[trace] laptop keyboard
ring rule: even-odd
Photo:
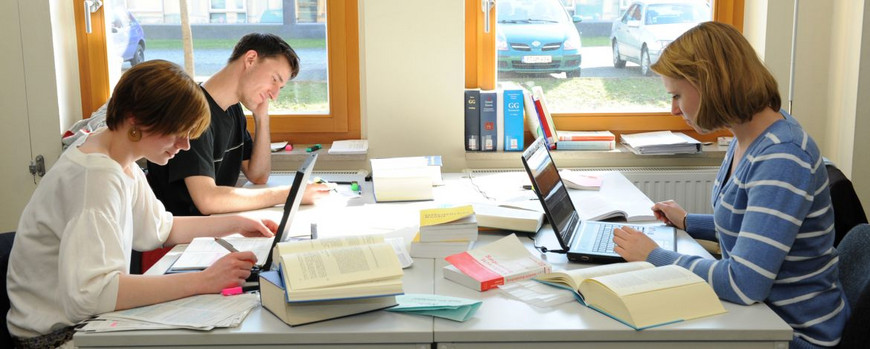
[[[593,249],[594,252],[605,253],[613,253],[614,244],[613,241],[613,230],[618,227],[627,226],[623,224],[599,224],[599,229]],[[627,225],[630,227],[642,232],[646,233],[644,226],[635,226]]]

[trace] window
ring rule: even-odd
[[[291,140],[296,143],[318,143],[360,137],[359,57],[358,46],[358,10],[356,1],[298,0],[188,0],[187,16],[193,32],[194,78],[201,82],[223,67],[239,37],[250,32],[270,32],[282,36],[294,48],[301,59],[302,70],[297,78],[287,84],[270,108],[272,140]],[[84,13],[80,7],[75,9],[80,62],[83,115],[88,116],[107,100],[114,82],[132,65],[147,59],[165,59],[184,66],[184,51],[181,38],[181,14],[179,2],[156,2],[144,0],[112,0],[92,16],[93,33],[84,35]],[[249,118],[249,127],[253,130],[253,121]]]
[[[742,27],[743,0],[679,0],[669,1],[611,0],[498,0],[490,17],[494,30],[483,34],[483,14],[479,0],[466,0],[466,88],[492,89],[499,83],[511,82],[525,87],[542,86],[558,130],[610,130],[617,134],[667,129],[684,132],[700,139],[712,140],[728,131],[700,136],[687,126],[681,118],[670,115],[670,99],[657,76],[649,70],[663,48],[679,34],[700,22],[713,19]]]

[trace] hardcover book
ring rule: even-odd
[[[388,296],[338,300],[292,303],[285,302],[285,287],[282,279],[278,271],[267,271],[259,274],[260,292],[261,303],[264,307],[290,326],[295,326],[358,314],[392,307],[397,305],[396,296]]]
[[[631,262],[611,264],[587,268],[553,272],[536,277],[535,279],[550,285],[571,290],[579,302],[637,330],[718,314],[726,312],[714,291],[703,279],[681,266],[671,265],[656,267],[646,262]]]
[[[497,107],[498,99],[496,91],[480,91],[480,150],[485,151],[496,151],[498,139],[497,121],[498,123]]]
[[[274,253],[280,264],[281,275],[285,288],[285,302],[302,302],[362,298],[402,294],[402,268],[392,246],[384,240],[382,235],[362,235],[323,239],[283,242],[276,245]]]
[[[503,103],[504,145],[504,151],[522,151],[524,148],[524,122],[523,118],[524,112],[524,104],[523,91],[520,89],[508,89],[503,91]]]
[[[531,254],[518,239],[514,233],[501,239],[479,248],[446,257],[445,260],[451,264],[443,268],[443,274],[445,278],[478,291],[485,291],[507,283],[531,278],[535,276],[549,272],[551,268],[550,264]]]
[[[476,89],[465,90],[464,99],[464,103],[465,135],[464,139],[465,149],[468,151],[477,151],[481,149],[479,140],[480,132],[480,109],[479,107],[480,91]]]
[[[532,89],[532,97],[544,136],[549,149],[556,149],[558,140],[558,133],[555,128],[555,124],[550,113],[547,105],[542,87],[538,86],[534,86]]]

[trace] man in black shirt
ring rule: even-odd
[[[211,125],[200,138],[191,140],[190,150],[178,153],[165,167],[148,162],[148,180],[158,199],[162,201],[167,210],[178,216],[203,215],[250,210],[282,204],[288,195],[289,186],[255,189],[235,187],[241,171],[251,183],[266,184],[271,170],[269,117],[268,113],[269,101],[277,98],[281,88],[299,73],[299,58],[291,47],[281,38],[272,34],[251,33],[241,38],[235,47],[227,65],[201,85],[211,109]],[[329,189],[322,185],[313,185],[306,188],[305,200],[309,202]],[[253,139],[246,128],[246,121],[241,104],[252,112],[255,125],[255,135]]]

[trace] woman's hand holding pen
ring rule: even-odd
[[[202,276],[205,280],[201,283],[205,289],[204,293],[220,293],[223,289],[231,287],[242,286],[250,275],[257,259],[253,252],[248,251],[230,253],[217,260],[217,261],[201,273]]]
[[[685,230],[685,219],[687,216],[687,211],[682,208],[679,204],[672,200],[668,200],[666,201],[658,202],[653,205],[652,210],[656,218],[664,223],[675,227],[679,229]]]

